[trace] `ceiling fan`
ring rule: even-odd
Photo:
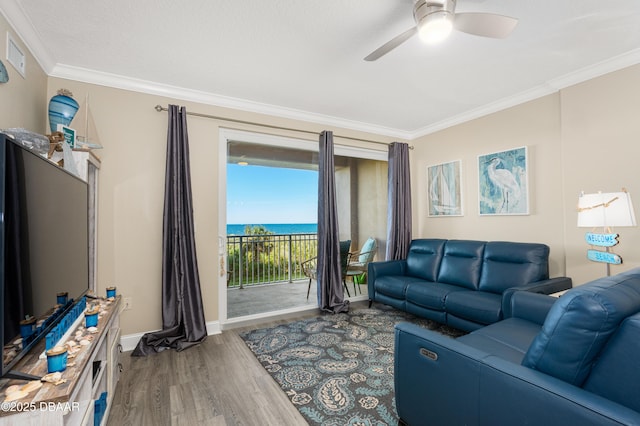
[[[506,38],[512,31],[518,22],[516,18],[490,13],[455,13],[456,0],[415,0],[413,14],[416,26],[402,33],[380,47],[363,59],[367,61],[375,61],[403,43],[416,34],[419,34],[420,38],[427,43],[437,43],[447,37],[453,28],[466,33],[479,36],[494,38]]]

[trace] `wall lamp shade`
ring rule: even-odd
[[[578,227],[602,227],[606,228],[611,227],[627,227],[636,226],[636,220],[633,206],[630,194],[625,191],[620,192],[585,194],[580,194],[578,201]]]

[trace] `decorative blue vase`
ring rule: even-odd
[[[57,131],[57,125],[62,124],[65,126],[69,126],[79,108],[79,104],[72,98],[72,93],[65,89],[60,89],[55,96],[52,97],[49,103],[49,111],[48,109],[51,132]]]

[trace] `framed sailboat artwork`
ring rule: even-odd
[[[462,160],[457,160],[451,162],[434,165],[427,167],[428,209],[428,215],[431,217],[448,216],[463,216],[462,190],[461,171]]]

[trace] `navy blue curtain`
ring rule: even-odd
[[[409,159],[409,146],[405,143],[395,142],[389,145],[388,160],[388,211],[387,234],[386,260],[406,259],[412,238],[412,226],[411,193]]]
[[[142,337],[132,355],[142,356],[172,348],[180,351],[204,341],[207,335],[196,254],[193,215],[186,108],[169,104],[169,124],[168,129],[163,226],[162,287],[162,331],[147,333]]]
[[[340,249],[339,232],[336,199],[333,135],[332,131],[323,131],[319,138],[319,165],[318,208],[318,247],[317,266],[318,306],[323,310],[335,313],[349,311],[349,301],[344,299],[340,258]]]

